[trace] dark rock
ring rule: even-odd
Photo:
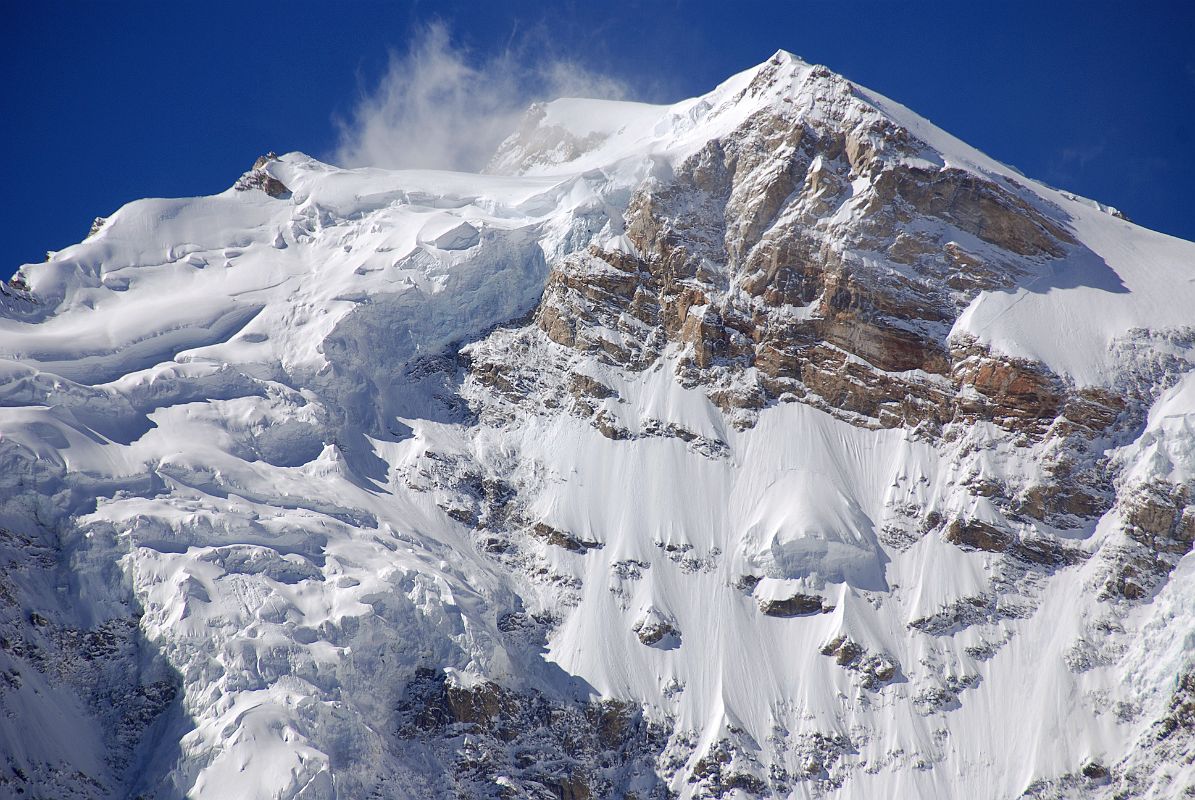
[[[994,552],[1002,552],[1006,550],[1013,540],[1013,536],[1009,533],[986,523],[975,520],[963,520],[955,519],[948,525],[945,537],[946,541],[964,548]]]
[[[874,653],[844,635],[839,635],[822,647],[820,651],[822,655],[834,657],[836,663],[859,676],[861,684],[866,689],[875,690],[896,678],[900,667],[893,658],[885,653]]]
[[[289,188],[266,169],[271,162],[277,160],[277,156],[272,152],[258,158],[255,162],[253,168],[240,177],[234,185],[234,189],[238,191],[246,191],[254,189],[261,190],[271,197],[278,199],[289,197],[291,193]]]
[[[760,611],[769,616],[780,617],[793,617],[832,612],[835,606],[826,604],[821,596],[798,593],[788,598],[760,600],[759,605]]]
[[[655,776],[655,762],[668,739],[668,729],[647,721],[635,705],[613,700],[588,703],[554,701],[536,692],[518,692],[487,681],[469,687],[459,686],[440,670],[420,667],[412,677],[396,710],[397,734],[409,746],[419,747],[438,780],[436,790],[428,796],[461,797],[491,797],[496,780],[501,776],[516,788],[511,797],[601,798],[629,796],[630,783],[635,782],[643,800],[663,800],[669,795],[663,781]]]
[[[530,529],[531,535],[551,545],[559,547],[575,552],[583,554],[590,549],[599,548],[603,546],[600,542],[584,540],[570,533],[557,529],[542,522],[537,522]]]
[[[636,625],[634,629],[638,638],[644,645],[651,646],[657,645],[667,638],[673,638],[679,641],[680,633],[671,622],[660,620],[644,622]]]

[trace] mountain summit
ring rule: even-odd
[[[667,106],[567,98],[533,106],[483,174],[336,168],[299,153],[264,156],[226,192],[206,198],[137,200],[97,223],[86,240],[22,270],[0,290],[0,786],[12,796],[252,798],[1172,798],[1195,786],[1195,556],[1195,245],[1141,228],[1106,206],[1039,184],[981,154],[894,102],[782,51],[703,96]]]

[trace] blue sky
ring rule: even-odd
[[[826,2],[555,2],[296,2],[185,3],[21,3],[8,9],[0,40],[3,81],[0,132],[5,164],[3,274],[84,237],[92,219],[138,197],[206,194],[224,190],[264,151],[301,150],[329,160],[351,154],[361,132],[354,127],[381,103],[378,86],[392,68],[403,74],[416,62],[400,57],[411,48],[427,53],[428,26],[439,22],[449,39],[435,52],[483,75],[500,76],[498,89],[464,94],[465,103],[497,97],[497,105],[520,102],[561,85],[619,92],[633,99],[664,102],[698,94],[783,47],[902,102],[979,149],[1048,183],[1118,206],[1139,224],[1195,240],[1195,2]],[[559,65],[567,67],[564,81],[543,77]]]

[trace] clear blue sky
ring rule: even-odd
[[[1041,180],[1119,207],[1140,224],[1195,240],[1195,1],[1151,2],[789,2],[436,2],[61,3],[44,0],[9,5],[0,38],[4,237],[0,250],[0,275],[84,237],[92,219],[138,197],[202,195],[226,189],[261,152],[299,150],[328,158],[338,144],[334,115],[349,116],[363,88],[375,85],[392,50],[404,50],[413,32],[437,17],[480,60],[517,42],[528,53],[538,48],[624,82],[635,99],[670,101],[700,93],[782,47],[888,95],[991,155]]]

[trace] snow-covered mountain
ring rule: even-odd
[[[1143,229],[1104,206],[1039,184],[977,152],[892,101],[784,52],[699,97],[669,106],[566,99],[533,107],[483,174],[339,169],[298,153],[264,157],[229,190],[208,198],[135,201],[96,225],[87,240],[19,271],[0,298],[0,795],[33,797],[276,798],[1181,797],[1195,781],[1195,245]]]

